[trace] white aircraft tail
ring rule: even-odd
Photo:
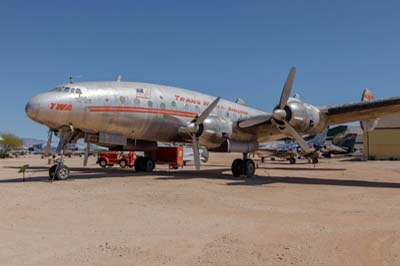
[[[371,120],[360,121],[360,125],[364,132],[368,132],[374,130],[378,123],[379,119],[379,118]],[[361,101],[373,101],[375,98],[372,93],[367,87],[363,92]]]

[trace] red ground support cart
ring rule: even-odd
[[[168,164],[170,168],[177,169],[183,166],[183,147],[179,146],[180,147],[158,147],[156,156],[157,158],[156,163],[161,164]]]
[[[116,164],[117,164],[122,168],[129,167],[133,167],[136,159],[136,153],[134,152],[122,152],[107,151],[103,152],[100,152],[97,162],[102,168],[106,168],[108,166],[112,166]]]

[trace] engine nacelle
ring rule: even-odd
[[[221,117],[213,116],[209,116],[202,124],[198,133],[199,137],[199,143],[206,146],[210,148],[214,148],[218,147],[228,139],[232,134],[232,121],[228,120]]]
[[[299,132],[312,134],[313,133],[317,133],[321,131],[320,124],[320,112],[318,108],[312,105],[304,103],[300,100],[292,97],[285,108],[287,115],[287,119],[292,126]]]

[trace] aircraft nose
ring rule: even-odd
[[[28,102],[25,107],[25,111],[28,117],[29,117],[33,120],[36,120],[38,116],[40,108],[40,103],[35,96],[28,101]]]

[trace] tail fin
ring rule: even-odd
[[[309,140],[308,144],[310,145],[308,146],[312,146],[318,149],[322,148],[326,139],[329,129],[329,127],[326,127],[323,132],[317,135],[315,135],[313,139]]]
[[[357,134],[355,133],[347,133],[338,143],[334,144],[340,147],[345,148],[346,148],[348,152],[352,152],[354,149],[355,144],[357,136]]]
[[[364,132],[368,132],[374,130],[378,123],[379,119],[373,119],[375,120],[370,120],[360,121],[360,125]],[[363,92],[361,101],[373,101],[375,98],[372,93],[367,87]]]

